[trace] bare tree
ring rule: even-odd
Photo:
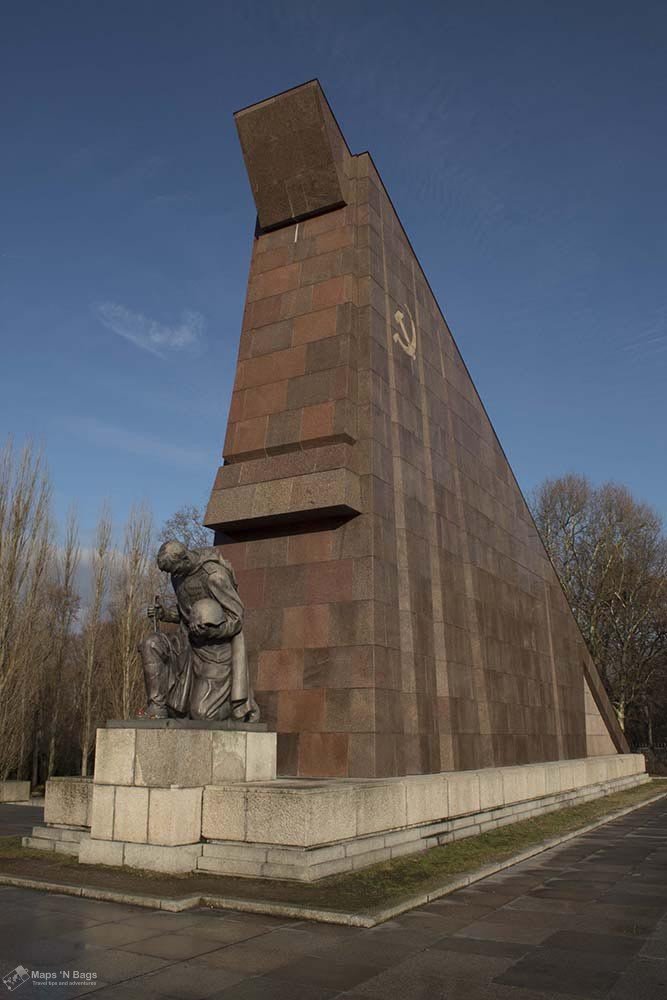
[[[45,592],[51,558],[50,485],[41,455],[28,443],[17,456],[10,441],[0,455],[0,734],[0,778],[12,773],[27,774],[33,738],[33,714],[40,697],[40,683],[48,642]]]
[[[98,521],[92,559],[92,588],[90,604],[85,615],[83,642],[83,661],[79,686],[81,713],[80,726],[81,776],[88,775],[89,762],[95,739],[97,709],[99,705],[101,693],[100,677],[96,669],[99,665],[100,639],[103,622],[103,614],[111,577],[113,553],[111,547],[112,525],[109,509],[105,504]]]
[[[113,549],[111,514],[105,505],[99,518],[94,545],[89,557],[90,582],[82,609],[76,585],[82,556],[76,514],[69,512],[62,539],[57,542],[55,528],[50,516],[50,487],[42,455],[30,445],[17,453],[9,442],[0,453],[0,777],[31,776],[33,785],[57,772],[79,770],[83,776],[89,774],[97,726],[108,716],[131,717],[143,698],[143,684],[137,647],[149,624],[144,610],[158,592],[165,598],[168,582],[155,566],[151,515],[143,508],[133,508],[125,527],[122,553]],[[191,547],[206,547],[212,540],[197,507],[183,507],[163,526],[161,539],[178,537]]]
[[[546,480],[532,497],[532,508],[538,527],[591,653],[596,661],[616,709],[622,726],[626,726],[628,713],[645,718],[648,694],[655,681],[656,673],[666,671],[667,546],[659,515],[647,505],[638,501],[622,486],[609,483],[595,489],[583,476],[568,475],[556,480]]]
[[[67,516],[63,543],[54,559],[54,578],[50,588],[51,650],[43,685],[44,701],[48,707],[45,727],[47,734],[45,769],[47,779],[56,773],[56,756],[62,729],[62,712],[72,680],[72,669],[75,652],[74,631],[76,624],[80,601],[76,585],[76,579],[81,554],[77,516],[71,508]],[[33,773],[37,784],[38,762],[33,758]]]
[[[202,548],[211,546],[213,542],[213,533],[203,525],[203,511],[199,507],[192,505],[183,505],[171,517],[166,520],[158,536],[159,544],[174,538],[182,542],[189,548]]]
[[[117,563],[113,588],[112,617],[113,643],[109,689],[112,715],[119,718],[128,718],[136,712],[142,699],[143,683],[137,646],[149,626],[144,609],[152,600],[151,588],[153,575],[151,571],[153,532],[151,515],[145,508],[132,508],[125,527],[123,553]]]

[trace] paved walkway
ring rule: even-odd
[[[43,823],[43,806],[3,803],[0,807],[0,836],[6,836],[27,835],[31,833],[32,827]]]
[[[665,1000],[667,996],[667,802],[661,801],[448,897],[369,930],[208,911],[170,914],[9,888],[0,889],[0,978],[17,966],[57,974],[96,973],[95,996],[107,1000],[162,997],[237,1000],[535,1000],[570,997],[617,1000]],[[17,998],[91,996],[90,986],[38,987],[28,982],[17,987]]]

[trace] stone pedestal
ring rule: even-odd
[[[70,776],[51,778],[46,782],[44,820],[49,825],[69,826],[86,828],[90,826],[90,818],[92,802],[93,782],[93,777],[83,777]]]
[[[0,802],[21,803],[30,801],[31,786],[29,781],[9,780],[4,781],[0,781]]]
[[[276,735],[260,725],[244,725],[231,729],[227,726],[194,724],[172,720],[129,720],[122,728],[115,720],[110,728],[98,730],[92,804],[90,837],[81,843],[79,860],[84,863],[118,865],[172,872],[192,871],[201,852],[201,813],[204,786],[237,781],[247,783],[272,781],[276,775]]]
[[[628,754],[385,779],[279,779],[275,777],[275,733],[169,730],[164,726],[145,740],[137,728],[99,730],[95,780],[55,778],[47,790],[47,826],[35,828],[25,846],[79,855],[80,862],[184,873],[198,871],[228,875],[310,881],[360,868],[619,791],[647,781],[643,755]],[[188,770],[201,784],[186,784],[183,779]],[[92,790],[92,816],[86,811]],[[80,826],[67,825],[68,819],[78,819]],[[266,775],[249,781],[248,773]]]
[[[348,780],[306,780],[284,779],[253,785],[233,784],[210,786],[204,790],[202,816],[203,850],[197,861],[197,870],[229,875],[311,881],[357,869],[406,854],[410,854],[622,790],[647,781],[643,754],[612,755],[603,757],[385,779]]]
[[[35,849],[52,851],[78,856],[81,842],[87,838],[90,831],[93,784],[93,777],[68,776],[51,778],[46,783],[45,796],[44,825],[34,827],[31,836],[23,838],[23,845]]]

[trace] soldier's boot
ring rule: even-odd
[[[168,719],[167,699],[169,680],[169,668],[168,661],[170,653],[170,647],[166,636],[161,633],[153,633],[145,638],[139,645],[139,649],[142,661],[147,698],[146,708],[138,713],[139,717],[158,719]]]

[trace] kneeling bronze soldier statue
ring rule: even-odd
[[[170,574],[176,600],[174,608],[165,608],[158,601],[147,611],[157,625],[155,631],[140,644],[147,696],[147,706],[144,715],[149,718],[185,718],[216,721],[231,719],[239,721],[259,721],[259,711],[250,686],[243,630],[243,609],[232,565],[212,548],[190,550],[179,541],[167,541],[158,551],[157,562],[160,569]],[[169,635],[158,630],[157,621],[171,622],[180,626],[175,633]]]

